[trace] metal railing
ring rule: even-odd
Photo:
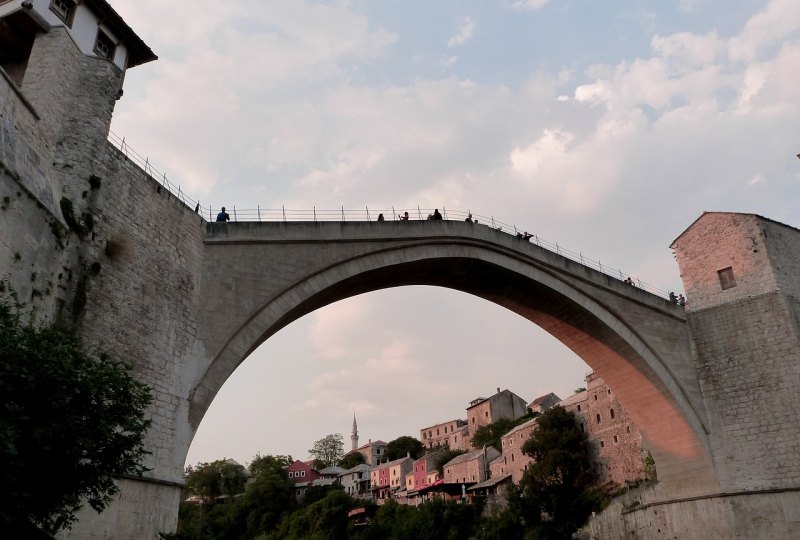
[[[160,184],[186,205],[195,210],[199,209],[199,201],[191,198],[182,191],[180,184],[173,183],[167,179],[166,173],[159,171],[154,167],[148,158],[143,156],[130,147],[126,142],[124,137],[121,138],[112,131],[109,131],[108,141],[110,142],[118,149],[131,161],[140,167],[143,171]]]
[[[335,209],[319,209],[315,207],[309,210],[301,210],[281,208],[266,208],[244,209],[233,206],[225,208],[232,222],[349,222],[380,221],[381,215],[384,221],[400,221],[407,211],[409,221],[429,220],[435,209],[418,207],[410,208],[401,207],[350,209],[342,207]],[[517,237],[522,241],[528,241],[552,252],[599,271],[604,274],[664,298],[669,298],[669,292],[632,276],[619,269],[586,257],[582,253],[565,248],[556,242],[550,242],[513,224],[506,223],[489,216],[477,214],[470,211],[450,210],[442,207],[440,211],[444,220],[465,221],[469,216],[474,222]],[[168,180],[166,174],[157,170],[148,159],[129,147],[124,139],[110,131],[108,140],[129,159],[186,205],[209,221],[214,221],[223,208],[201,207],[199,201],[191,198],[182,191],[181,186]]]

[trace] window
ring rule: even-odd
[[[436,430],[437,436],[441,435],[440,434],[440,431],[438,427]]]
[[[603,448],[604,446],[604,442],[602,439],[600,442],[600,447]]]
[[[289,478],[293,478],[294,477],[294,473],[293,471],[289,471]]]
[[[585,432],[585,428],[583,423],[582,422],[579,424],[581,431],[581,432]]]
[[[594,394],[593,397],[596,402],[597,400],[597,394]]]
[[[615,444],[619,443],[618,442],[618,436],[614,435],[613,438],[614,445]]]
[[[579,403],[577,406],[577,409],[580,413],[581,409],[581,405]]]
[[[601,416],[598,412],[596,415],[596,421],[598,424],[601,423]]]
[[[103,58],[113,60],[116,48],[116,46],[109,36],[98,27],[98,31],[94,48],[94,53]]]
[[[50,6],[50,10],[69,27],[71,27],[75,11],[76,5],[74,1],[70,0],[51,0]]]
[[[513,464],[514,461],[514,455],[515,454],[511,453],[511,460]]]
[[[305,471],[303,470],[304,471],[300,471],[300,475],[301,477],[305,477]]]
[[[629,434],[631,433],[630,426],[627,426],[626,429],[627,433]]]
[[[736,286],[736,281],[731,267],[728,267],[718,271],[719,278],[722,289],[725,290]]]
[[[608,395],[612,394],[611,393],[611,391],[609,388],[607,391]]]
[[[611,408],[610,411],[610,418],[613,419],[615,418],[615,412],[613,408]]]

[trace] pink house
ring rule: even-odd
[[[441,452],[436,452],[424,455],[413,463],[413,484],[410,488],[416,490],[428,486],[431,478],[431,473],[436,473],[435,463],[437,458],[441,455]],[[438,473],[437,476],[434,481],[438,479]]]

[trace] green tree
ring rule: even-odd
[[[344,454],[343,449],[344,444],[342,434],[330,434],[315,442],[313,448],[308,451],[316,459],[323,463],[327,467],[333,466],[342,459]]]
[[[522,447],[522,451],[534,459],[520,482],[521,497],[526,507],[520,510],[525,516],[528,527],[533,528],[538,538],[547,539],[567,538],[584,523],[593,510],[599,509],[599,491],[593,487],[597,477],[586,433],[580,430],[573,414],[556,405],[538,417],[538,427]]]
[[[409,454],[411,458],[416,459],[424,455],[425,451],[424,447],[420,441],[413,437],[409,436],[401,436],[388,443],[384,456],[387,461],[391,461],[405,457]]]
[[[295,461],[290,455],[272,455],[262,456],[257,453],[249,465],[249,470],[252,477],[257,479],[262,472],[271,471],[280,472],[285,468]]]
[[[536,417],[540,413],[530,411],[518,419],[500,419],[493,423],[479,427],[475,432],[471,440],[472,446],[476,448],[481,448],[484,446],[491,446],[502,452],[501,442],[501,438],[513,428],[526,422],[531,419]]]
[[[251,473],[255,468],[254,477],[254,482],[248,486],[242,504],[242,516],[246,521],[247,537],[252,538],[276,529],[280,524],[297,506],[293,491],[293,485],[288,479],[285,468],[293,460],[288,456],[257,456],[251,464]]]
[[[247,476],[245,469],[242,465],[230,460],[218,460],[208,463],[199,463],[196,468],[187,467],[186,482],[186,492],[201,498],[206,502],[210,502],[223,495],[232,496],[244,492]]]
[[[74,513],[85,503],[100,512],[118,490],[114,480],[125,475],[139,475],[147,470],[142,463],[146,452],[143,445],[145,433],[150,423],[144,413],[151,400],[150,389],[133,378],[128,367],[102,352],[86,352],[74,331],[59,325],[22,324],[17,311],[5,303],[0,303],[0,451],[0,469],[3,475],[3,484],[0,493],[0,529],[11,537],[34,538],[70,527],[75,520]]]
[[[339,466],[346,469],[349,469],[365,462],[363,454],[354,451],[345,455],[339,462]]]

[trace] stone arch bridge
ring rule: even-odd
[[[671,490],[714,486],[705,412],[690,352],[690,343],[684,310],[666,300],[531,243],[481,224],[452,221],[396,221],[392,222],[310,222],[208,223],[206,227],[201,297],[207,300],[197,308],[198,341],[202,346],[202,363],[193,370],[189,394],[188,420],[194,431],[218,391],[237,366],[266,339],[293,321],[327,304],[369,291],[406,285],[427,285],[445,287],[475,295],[506,308],[537,324],[571,349],[606,380],[635,420],[656,460],[663,485]]]

